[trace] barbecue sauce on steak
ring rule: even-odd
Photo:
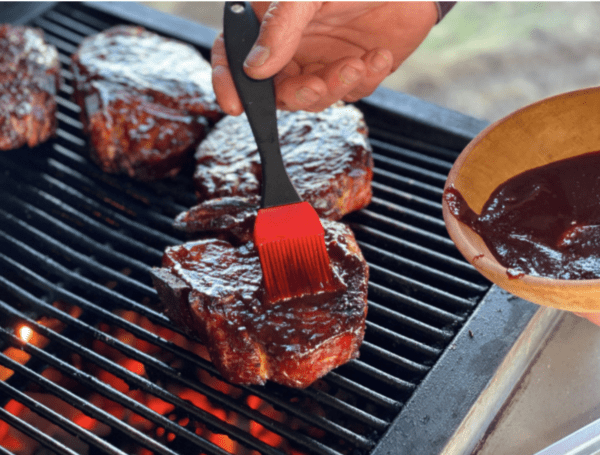
[[[490,196],[479,215],[470,208],[461,194],[453,187],[446,188],[444,197],[453,215],[480,235],[496,259],[509,270],[509,277],[517,278],[523,275],[528,275],[561,279],[600,279],[600,204],[597,199],[600,192],[600,150],[575,157],[554,162],[522,173],[510,179],[498,187]]]
[[[60,83],[60,65],[56,48],[44,42],[44,36],[41,30],[25,26],[14,26],[6,24],[0,26],[0,150],[10,150],[26,145],[33,147],[47,140],[56,133],[56,97]]]
[[[277,111],[278,131],[283,160],[291,180],[301,198],[311,203],[321,218],[338,220],[345,214],[364,207],[370,202],[373,163],[372,152],[367,136],[367,129],[362,113],[352,106],[339,103],[319,113]],[[198,147],[196,154],[197,165],[194,177],[199,201],[225,197],[239,197],[246,198],[260,194],[262,176],[259,153],[246,116],[243,114],[237,117],[228,116],[221,120]]]
[[[74,99],[81,108],[84,129],[90,137],[92,159],[105,171],[111,173],[127,173],[130,177],[142,180],[153,180],[175,175],[191,156],[196,146],[205,136],[208,123],[216,121],[222,117],[212,87],[210,66],[193,47],[181,42],[163,37],[139,27],[129,26],[117,26],[99,34],[86,38],[72,57],[72,67],[75,83]]]
[[[332,369],[358,356],[358,350],[363,338],[367,308],[368,267],[348,227],[338,222],[323,221],[326,243],[335,277],[344,287],[336,292],[267,303],[262,282],[262,272],[257,251],[252,242],[235,245],[227,241],[218,239],[205,239],[167,248],[164,255],[162,268],[154,268],[151,273],[156,288],[170,318],[203,340],[209,351],[213,362],[225,378],[234,383],[264,384],[267,379],[292,387],[306,387]]]
[[[247,198],[241,197],[226,197],[208,200],[193,207],[187,211],[180,213],[175,219],[173,227],[191,234],[196,233],[209,233],[219,235],[224,235],[238,243],[243,243],[252,240],[255,221],[260,205],[260,196],[251,196]]]

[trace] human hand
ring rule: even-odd
[[[575,312],[574,314],[583,318],[587,319],[591,322],[595,324],[600,326],[600,313],[579,313]]]
[[[245,62],[245,71],[251,78],[262,79],[274,76],[277,105],[279,109],[292,110],[321,111],[339,100],[353,102],[371,94],[384,79],[395,70],[421,43],[437,20],[437,9],[434,2],[310,2],[255,2],[252,6],[261,22],[261,30],[255,46]],[[219,103],[225,114],[240,115],[244,109],[236,91],[227,61],[222,33],[214,42],[211,57],[213,86]]]

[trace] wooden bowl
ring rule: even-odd
[[[600,150],[600,87],[575,91],[548,98],[525,107],[490,125],[468,144],[454,164],[447,179],[446,186],[453,185],[463,196],[468,204],[476,213],[480,213],[484,204],[494,189],[510,178],[529,169],[570,157]],[[502,288],[517,296],[541,305],[577,312],[600,312],[600,279],[588,280],[565,280],[537,277],[527,275],[519,278],[509,278],[506,268],[498,263],[479,235],[455,218],[444,200],[443,205],[443,216],[450,236],[466,259],[483,275]]]

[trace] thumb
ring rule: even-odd
[[[258,79],[263,79],[275,75],[290,62],[298,47],[304,30],[321,6],[322,2],[284,2],[271,2],[263,17],[259,34],[255,44],[246,58],[244,66],[248,76]]]

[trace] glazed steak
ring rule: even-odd
[[[74,99],[80,107],[85,131],[90,137],[92,158],[104,171],[112,173],[123,173],[140,180],[151,180],[175,175],[205,135],[207,122],[216,122],[222,115],[212,88],[210,66],[194,48],[184,43],[163,37],[139,27],[129,26],[117,26],[99,34],[86,38],[72,57],[72,67],[75,83]]]
[[[361,111],[350,105],[337,104],[319,113],[278,111],[278,126],[281,149],[285,165],[292,182],[302,199],[311,203],[322,218],[338,220],[345,214],[363,207],[370,203],[373,161],[371,147],[367,138],[367,129]],[[237,117],[227,116],[219,122],[198,148],[196,155],[197,165],[194,177],[199,201],[223,197],[246,197],[260,194],[261,176],[260,160],[257,147],[246,117],[242,115]]]
[[[178,215],[173,223],[175,228],[190,234],[204,234],[215,235],[219,237],[225,237],[237,243],[244,243],[253,239],[253,232],[260,201],[260,196],[251,196],[247,198],[234,196],[207,200]]]
[[[31,147],[46,141],[56,133],[56,96],[60,83],[58,54],[55,47],[44,42],[43,31],[25,26],[13,26],[5,24],[0,26],[0,151],[18,148],[26,144]]]
[[[261,267],[257,251],[252,241],[238,245],[219,239],[205,239],[167,248],[163,258],[163,267],[152,269],[153,282],[164,305],[166,313],[173,321],[201,338],[208,348],[213,362],[225,378],[231,382],[245,384],[264,384],[267,379],[292,387],[304,388],[334,368],[358,356],[358,350],[364,336],[367,302],[368,267],[349,228],[344,224],[332,221],[323,221],[326,243],[336,280],[341,281],[341,290],[334,293],[302,297],[268,304],[264,295]]]

